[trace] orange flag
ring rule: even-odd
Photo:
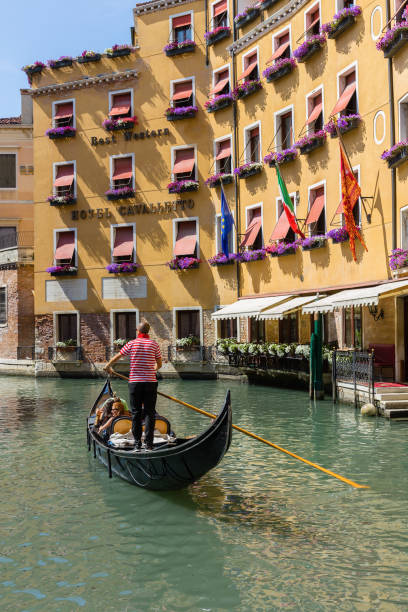
[[[361,194],[361,189],[348,162],[341,143],[340,143],[341,173],[342,197],[343,210],[345,218],[345,226],[349,235],[350,247],[354,261],[356,261],[355,246],[355,239],[358,239],[366,250],[367,252],[367,248],[355,223],[353,213],[353,209]]]

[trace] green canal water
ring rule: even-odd
[[[1,498],[0,547],[0,611],[8,611],[217,611],[408,611],[408,424],[361,417],[353,407],[323,402],[312,404],[303,392],[210,381],[167,381],[160,383],[160,389],[210,411],[219,411],[229,385],[232,395],[233,421],[292,451],[371,488],[357,491],[235,431],[229,452],[219,466],[194,486],[181,492],[157,493],[141,490],[117,478],[109,480],[106,469],[86,451],[85,420],[89,407],[101,388],[101,380],[39,380],[5,377],[0,378],[0,472]],[[157,409],[171,420],[174,430],[181,435],[198,433],[209,424],[204,417],[161,398]],[[127,392],[125,383],[114,383],[122,395]]]

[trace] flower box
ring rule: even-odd
[[[280,0],[264,0],[259,4],[259,8],[262,10],[264,10],[271,7],[275,5]]]
[[[47,198],[47,200],[51,206],[59,206],[70,205],[76,203],[77,199],[76,197],[72,196],[51,196]]]
[[[171,107],[166,110],[166,119],[169,121],[173,121],[180,120],[188,118],[194,118],[198,110],[197,106],[189,106],[187,107]]]
[[[261,248],[263,249],[252,250],[246,251],[242,253],[240,253],[236,260],[242,263],[251,263],[249,262],[264,260],[266,257],[266,252],[265,248]]]
[[[404,249],[398,248],[392,250],[389,256],[389,264],[390,268],[393,272],[399,270],[404,273],[408,264],[408,251]]]
[[[263,164],[259,162],[253,162],[242,165],[234,170],[234,174],[236,174],[239,179],[245,179],[249,177],[260,173],[263,169]]]
[[[181,54],[194,52],[196,48],[196,42],[192,41],[186,41],[178,43],[179,42],[174,42],[170,43],[164,47],[165,54],[169,57]]]
[[[293,71],[296,65],[296,60],[293,58],[286,58],[276,61],[274,65],[269,67],[264,70],[263,75],[266,79],[267,82],[272,82],[276,81],[289,74]]]
[[[120,200],[132,198],[135,196],[135,192],[133,188],[123,187],[125,188],[111,189],[105,192],[105,194],[106,198],[110,201]]]
[[[186,192],[197,191],[199,187],[199,182],[192,180],[182,180],[180,181],[175,181],[171,183],[167,186],[169,193],[181,193]]]
[[[246,81],[240,84],[233,90],[232,95],[236,100],[245,98],[250,95],[258,91],[263,88],[261,81],[258,79],[253,81]]]
[[[334,39],[341,35],[341,34],[355,23],[355,17],[352,15],[348,15],[342,19],[335,25],[332,27],[328,33],[328,39]]]
[[[235,17],[235,24],[238,29],[242,28],[246,25],[253,21],[260,13],[259,8],[255,7],[247,7],[243,12]]]
[[[403,141],[395,145],[381,155],[381,158],[387,162],[389,168],[395,168],[401,164],[408,160],[408,141]]]
[[[46,135],[51,139],[57,139],[70,138],[75,137],[76,133],[76,129],[72,127],[68,126],[66,126],[62,127],[52,128],[46,131]]]
[[[68,266],[54,266],[47,268],[47,272],[52,276],[72,275],[76,275],[78,271],[78,267]]]
[[[233,96],[231,92],[227,94],[223,94],[213,99],[206,101],[204,105],[207,111],[207,112],[211,113],[230,106],[233,101]]]
[[[322,46],[326,41],[325,35],[319,34],[311,37],[303,42],[294,52],[294,56],[300,64],[305,62],[322,48]]]
[[[325,234],[327,239],[332,239],[333,244],[337,244],[348,241],[349,239],[349,235],[347,230],[346,227],[342,226],[342,227],[331,230]]]
[[[205,182],[210,188],[214,188],[222,184],[224,185],[233,183],[234,179],[234,178],[233,174],[224,174],[220,173],[212,176],[208,178]]]
[[[239,257],[241,256],[237,257],[237,254],[230,253],[228,257],[222,253],[218,253],[218,254],[208,260],[208,263],[213,267],[223,266],[230,265],[234,264],[236,260],[241,258]]]
[[[398,26],[388,31],[377,44],[377,48],[383,50],[384,58],[390,58],[394,56],[399,50],[403,46],[408,42],[408,25],[404,26]]]
[[[326,133],[323,129],[317,132],[304,137],[300,140],[295,143],[295,146],[298,148],[301,155],[307,154],[319,148],[324,145],[326,138]]]
[[[224,39],[230,37],[231,33],[231,28],[228,26],[221,26],[211,31],[205,33],[204,37],[206,38],[207,46],[211,46]]]
[[[92,62],[96,62],[101,60],[101,54],[97,53],[93,53],[95,54],[82,55],[77,57],[77,62],[82,64]]]
[[[308,251],[324,247],[327,245],[327,240],[325,236],[318,236],[320,237],[315,236],[317,237],[312,237],[304,239],[301,243],[302,249],[304,251]]]
[[[285,248],[280,248],[282,243],[277,246],[277,250],[268,250],[271,247],[267,247],[267,249],[268,254],[272,257],[280,257],[282,256],[295,254],[297,249],[297,246],[295,246],[285,245]]]
[[[128,274],[137,272],[137,271],[140,266],[141,265],[133,262],[123,262],[121,263],[113,263],[108,265],[105,269],[111,274]]]
[[[59,69],[59,68],[72,66],[73,61],[73,57],[64,57],[66,58],[61,58],[57,60],[49,60],[48,63],[49,67],[53,69]]]
[[[292,147],[279,152],[273,152],[269,154],[264,157],[264,162],[268,164],[270,168],[271,167],[275,167],[277,165],[282,165],[293,161],[297,158],[298,154],[296,147]]]
[[[180,270],[182,271],[192,269],[197,269],[202,260],[192,257],[175,257],[174,259],[167,263],[167,264],[171,270],[175,270],[179,271]]]
[[[105,130],[109,131],[124,130],[133,129],[138,122],[137,117],[130,117],[126,118],[113,119],[109,118],[104,120],[102,125]]]
[[[111,48],[109,48],[105,50],[106,53],[108,58],[113,58],[126,56],[130,54],[134,48],[128,45],[115,45]]]
[[[358,127],[360,123],[361,119],[360,115],[356,114],[345,116],[340,116],[337,122],[337,126],[338,130],[337,132],[336,125],[333,121],[328,122],[324,127],[326,132],[330,133],[331,138],[338,138],[338,131],[340,134],[344,134]]]
[[[42,71],[45,66],[46,65],[41,62],[37,62],[33,64],[25,66],[22,69],[26,74],[29,78],[34,74],[42,72]]]

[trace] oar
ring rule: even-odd
[[[371,487],[359,484],[336,473],[308,460],[251,432],[232,423],[232,428],[254,439],[278,450],[302,462],[335,478],[358,489],[367,489]],[[215,419],[216,415],[205,411],[197,407],[171,396],[158,391],[158,395],[182,405],[208,417]],[[129,381],[129,379],[113,370],[112,371],[115,375],[124,380]]]

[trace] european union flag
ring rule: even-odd
[[[232,215],[227,202],[225,196],[223,189],[221,187],[221,243],[222,251],[227,258],[229,255],[229,235],[232,229],[234,223]]]

